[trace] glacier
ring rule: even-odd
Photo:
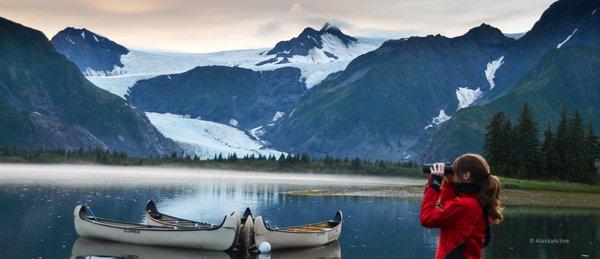
[[[128,91],[137,81],[162,75],[182,73],[198,66],[218,65],[223,66],[237,66],[258,71],[272,70],[283,67],[295,67],[301,70],[301,80],[310,88],[325,79],[329,74],[344,70],[351,60],[360,55],[375,49],[383,43],[384,39],[361,38],[358,42],[347,47],[335,36],[326,34],[322,36],[324,44],[322,49],[312,48],[308,56],[294,56],[289,59],[290,63],[276,64],[277,62],[257,66],[256,64],[268,59],[275,58],[275,55],[266,55],[267,49],[234,50],[209,53],[174,53],[132,50],[127,54],[121,56],[122,67],[116,67],[111,71],[103,73],[94,73],[95,71],[86,72],[87,79],[99,87],[124,98]],[[335,55],[339,59],[334,59],[326,56],[325,51]]]
[[[472,104],[477,100],[483,96],[483,92],[478,88],[473,90],[465,87],[459,87],[456,91],[456,96],[459,103],[458,108],[457,110],[468,107]]]
[[[576,33],[578,29],[575,29],[564,41],[558,44],[556,48],[559,49],[572,38],[572,36]]]
[[[214,122],[197,119],[189,118],[185,116],[167,113],[163,114],[150,112],[145,112],[151,122],[165,137],[173,139],[176,142],[184,149],[186,154],[192,156],[196,155],[201,159],[211,159],[216,155],[221,154],[226,157],[234,153],[239,157],[247,155],[262,155],[267,156],[272,155],[279,157],[283,152],[264,147],[264,142],[252,139],[244,132],[234,127]]]
[[[277,56],[264,54],[270,49],[256,49],[224,51],[209,53],[173,53],[165,52],[132,50],[128,53],[121,56],[122,67],[115,66],[112,71],[96,71],[89,69],[84,73],[89,81],[97,86],[125,99],[130,88],[138,81],[164,75],[177,74],[185,72],[199,66],[206,66],[215,65],[247,68],[257,71],[265,71],[285,67],[295,67],[301,70],[301,74],[298,80],[304,82],[308,89],[325,79],[329,74],[343,70],[355,57],[375,49],[383,43],[384,39],[361,38],[358,42],[346,46],[339,38],[329,34],[321,35],[323,44],[321,49],[314,48],[310,50],[308,56],[294,56],[288,59],[290,63],[256,65],[266,59],[271,59]],[[233,117],[229,121],[229,125],[173,114],[146,113],[151,122],[163,135],[174,140],[184,149],[187,154],[196,155],[203,159],[211,158],[220,153],[226,156],[235,153],[239,156],[250,155],[282,155],[281,151],[265,148],[266,142],[260,139],[267,129],[284,116],[284,112],[279,111],[274,114],[271,123],[263,127],[257,127],[249,130],[248,134],[237,128],[238,122]],[[333,54],[337,59],[326,55],[325,52]]]
[[[495,74],[496,72],[504,62],[504,56],[501,56],[501,57],[487,64],[486,70],[485,71],[485,75],[487,80],[489,84],[489,90],[492,90],[495,86],[495,84],[493,80],[495,78]]]

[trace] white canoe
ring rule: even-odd
[[[175,247],[224,251],[232,248],[235,244],[239,235],[240,223],[240,215],[236,212],[226,216],[221,224],[212,229],[204,229],[152,226],[117,221],[93,217],[88,216],[88,212],[84,206],[79,205],[75,208],[74,215],[74,222],[76,231],[79,236],[83,237],[108,240],[133,244],[146,245]]]
[[[159,212],[155,204],[152,200],[149,200],[146,205],[146,212],[145,216],[148,225],[155,226],[181,227],[201,229],[210,229],[215,227],[215,226],[206,222],[202,222],[189,220],[180,218],[165,214]]]
[[[115,258],[166,259],[197,259],[201,258],[220,259],[232,259],[228,252],[205,250],[166,247],[138,245],[95,239],[83,238],[79,237],[74,243],[71,252],[71,259],[81,259],[96,258],[101,259]]]
[[[268,242],[273,250],[278,249],[299,248],[325,245],[334,241],[338,240],[342,229],[342,212],[340,210],[335,214],[334,219],[318,223],[296,226],[280,228],[270,228],[261,216],[257,217],[254,222],[254,240],[257,245],[261,244],[263,242]]]
[[[253,246],[255,244],[254,239],[254,220],[251,211],[249,207],[247,207],[242,217],[242,227],[240,231],[240,237],[241,237],[240,241],[242,249],[246,250]]]
[[[155,204],[152,200],[148,200],[146,207],[146,220],[148,225],[157,226],[181,227],[202,228],[210,227],[211,225],[205,222],[194,221],[180,218],[159,212]],[[244,249],[248,248],[254,244],[253,239],[253,220],[250,208],[247,208],[241,218],[241,224],[239,245],[241,245],[240,249]]]

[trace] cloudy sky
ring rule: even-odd
[[[80,28],[84,27],[131,48],[142,49],[153,49],[192,52],[209,52],[223,50],[268,47],[281,40],[292,38],[308,25],[319,29],[326,21],[336,25],[349,35],[392,38],[397,38],[414,35],[441,34],[448,36],[457,36],[484,22],[499,28],[506,33],[526,32],[554,0],[371,0],[308,0],[304,1],[264,0],[251,1],[243,0],[46,0],[0,0],[0,16],[43,31],[50,38],[61,29],[68,26]]]

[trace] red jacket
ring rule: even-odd
[[[487,228],[482,209],[474,194],[468,193],[459,193],[456,197],[452,183],[443,182],[440,193],[428,184],[425,188],[424,195],[421,207],[420,218],[421,225],[428,228],[440,228],[440,236],[435,258],[437,259],[456,258],[482,258],[482,247],[485,241]]]

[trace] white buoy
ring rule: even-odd
[[[263,242],[259,244],[258,249],[261,253],[261,254],[264,253],[269,253],[271,251],[271,247],[270,243],[266,242]]]

